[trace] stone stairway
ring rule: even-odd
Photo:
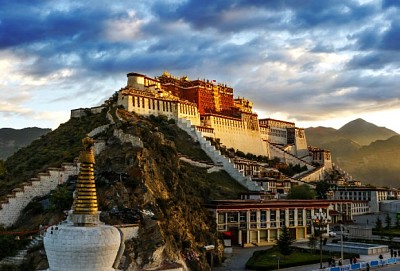
[[[70,176],[77,175],[78,173],[78,165],[75,163],[63,163],[60,168],[56,168],[52,167],[48,168],[46,172],[37,174],[37,178],[32,178],[28,181],[21,184],[20,187],[15,188],[11,193],[6,196],[4,200],[0,201],[0,223],[5,227],[11,227],[17,220],[21,212],[33,198],[43,196],[47,194],[52,190],[56,189],[58,185],[66,182]]]
[[[43,236],[39,235],[37,235],[26,247],[26,249],[31,249],[35,247],[37,247],[43,244]]]
[[[13,256],[7,257],[0,261],[0,269],[1,271],[2,267],[9,266],[21,266],[28,252],[27,248],[22,250],[18,251],[17,255]]]
[[[39,246],[43,243],[43,237],[39,235],[29,242],[29,244],[23,249],[18,251],[18,253],[14,256],[10,256],[5,258],[0,261],[0,270],[2,270],[2,267],[9,266],[21,266],[26,257],[28,253],[28,250]]]
[[[210,158],[214,163],[214,164],[218,166],[222,166],[225,171],[234,179],[240,184],[246,188],[251,191],[260,191],[263,189],[257,183],[252,181],[250,177],[246,177],[235,168],[234,164],[229,159],[222,155],[221,155],[220,151],[216,150],[215,146],[212,146],[210,142],[205,139],[199,131],[197,131],[196,127],[192,125],[190,121],[185,119],[179,118],[177,122],[178,127],[187,132],[195,141],[199,142],[202,149]]]
[[[303,159],[296,156],[282,148],[274,144],[270,143],[269,144],[273,149],[274,147],[276,151],[281,152],[281,153],[291,157],[291,159],[293,159],[298,162],[296,163],[302,165],[300,166],[306,165],[308,170],[309,171],[313,170],[316,168],[312,164]],[[284,156],[283,154],[282,156]]]

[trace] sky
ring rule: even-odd
[[[355,118],[362,118],[379,126],[384,126],[400,133],[400,3],[396,0],[323,0],[178,0],[164,1],[152,0],[120,1],[0,0],[0,127],[22,128],[35,126],[54,129],[69,119],[71,109],[99,105],[116,91],[125,86],[127,72],[137,72],[152,77],[159,76],[165,71],[177,76],[215,80],[233,87],[235,95],[251,100],[260,118],[273,118],[296,122],[297,127],[323,126],[338,128]]]

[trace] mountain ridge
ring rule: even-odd
[[[0,160],[4,160],[6,159],[21,148],[28,145],[33,141],[37,139],[51,131],[52,130],[48,128],[30,127],[20,129],[8,128],[0,128]]]
[[[357,119],[348,123],[337,129],[323,126],[306,128],[305,131],[309,145],[327,149],[331,151],[334,162],[356,179],[362,181],[365,185],[366,183],[378,186],[398,187],[398,185],[396,181],[400,175],[400,157],[396,152],[400,147],[400,135],[393,131],[384,127],[380,127],[361,119]]]

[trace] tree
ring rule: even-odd
[[[302,185],[294,186],[290,189],[288,194],[287,199],[314,199],[316,195],[315,191],[311,189],[309,185],[305,184]]]
[[[308,245],[312,250],[314,253],[314,249],[315,250],[317,246],[317,242],[318,238],[313,234],[311,236],[310,234]]]
[[[316,187],[315,189],[317,194],[317,198],[320,199],[327,199],[327,194],[330,189],[330,186],[328,182],[324,181],[320,181],[316,183]]]
[[[68,190],[67,186],[63,185],[61,185],[51,194],[50,201],[51,204],[54,209],[63,211],[64,210],[69,210],[71,207],[73,201],[73,197],[72,192]]]
[[[284,224],[281,229],[281,233],[277,242],[279,250],[282,255],[290,255],[292,252],[292,248],[293,240],[290,235],[289,229],[287,228],[285,224]]]
[[[386,223],[385,229],[389,230],[391,227],[391,218],[387,212],[385,219],[385,225]]]
[[[375,228],[377,231],[381,231],[383,227],[382,225],[382,221],[379,216],[378,216],[375,223]]]
[[[395,227],[398,229],[400,229],[400,216],[399,218],[396,214],[396,218]]]
[[[20,247],[21,246],[20,243],[15,240],[15,236],[11,235],[0,235],[0,260],[5,257],[15,255]]]
[[[0,176],[1,178],[4,174],[5,176],[6,171],[5,164],[4,166],[4,161],[2,160],[0,160]]]

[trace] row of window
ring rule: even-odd
[[[286,138],[287,136],[287,135],[286,131],[275,129],[269,129],[271,130],[267,133],[271,136],[283,137]]]
[[[247,211],[241,211],[239,212],[224,212],[218,213],[218,223],[221,224],[225,223],[225,217],[228,223],[241,222],[247,222]],[[288,215],[289,221],[294,221],[296,214],[295,209],[291,209],[287,210],[281,209],[283,210],[270,210],[270,214],[269,221],[286,221],[286,212]],[[303,220],[304,210],[307,220],[311,219],[311,215],[312,213],[310,208],[305,210],[301,209],[297,209],[297,220]],[[259,212],[255,210],[249,212],[249,222],[257,222],[257,212]],[[267,210],[260,210],[260,222],[264,222],[268,221],[267,218]],[[322,211],[326,213],[326,210]]]
[[[133,107],[144,108],[145,108],[147,103],[147,105],[148,109],[159,110],[157,111],[173,112],[173,103],[171,102],[165,101],[161,101],[156,99],[152,99],[143,97],[136,97],[134,96],[132,100]],[[179,104],[181,113],[189,115],[196,115],[196,111],[194,107],[192,106],[187,105],[183,104]]]

